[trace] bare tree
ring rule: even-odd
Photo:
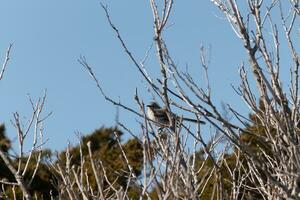
[[[296,30],[295,23],[299,16],[298,1],[292,1],[288,2],[275,0],[270,2],[260,1],[248,1],[248,5],[249,13],[243,15],[240,11],[238,3],[233,0],[226,1],[213,1],[225,15],[236,34],[241,40],[248,56],[248,65],[252,72],[251,76],[256,80],[255,91],[253,86],[249,86],[249,79],[244,66],[240,69],[241,84],[238,90],[248,107],[250,107],[258,121],[252,122],[260,125],[264,133],[257,135],[260,148],[256,155],[247,150],[247,145],[242,143],[238,144],[241,151],[247,155],[247,164],[250,170],[251,180],[256,184],[258,184],[257,188],[266,198],[271,199],[285,198],[290,199],[299,199],[299,180],[298,175],[299,169],[299,111],[298,80],[299,56],[296,48],[297,42],[292,36]],[[289,46],[291,66],[289,69],[291,73],[290,80],[290,85],[287,92],[281,79],[281,72],[288,69],[287,66],[281,67],[284,64],[280,62],[281,58],[287,55],[281,52],[281,45],[285,43]],[[282,18],[279,26],[276,18]],[[258,100],[261,100],[263,106],[259,106]],[[285,39],[279,40],[283,35]],[[235,138],[229,138],[233,141]]]
[[[207,175],[216,177],[215,182],[215,190],[217,199],[237,199],[246,198],[243,192],[245,188],[260,193],[262,198],[269,199],[300,199],[299,156],[299,97],[298,93],[299,65],[300,61],[296,46],[299,46],[296,23],[299,18],[299,1],[263,0],[248,0],[242,3],[238,3],[234,0],[215,0],[211,1],[224,15],[235,34],[241,41],[249,60],[240,66],[240,74],[241,84],[235,90],[243,99],[247,106],[251,109],[254,120],[234,109],[233,105],[227,105],[228,110],[236,118],[239,123],[233,123],[224,116],[212,99],[208,73],[208,67],[205,55],[205,49],[201,48],[201,62],[207,82],[207,87],[203,88],[198,85],[191,74],[187,72],[181,72],[180,67],[173,62],[163,36],[174,2],[173,0],[164,0],[162,5],[154,0],[149,0],[153,14],[154,34],[154,42],[161,75],[160,79],[154,80],[144,66],[144,61],[140,62],[135,58],[127,46],[119,30],[113,23],[106,6],[102,5],[109,23],[121,45],[132,62],[149,85],[151,95],[160,100],[167,111],[169,120],[173,117],[172,109],[176,108],[195,117],[199,123],[187,124],[177,118],[166,128],[157,127],[153,121],[148,118],[144,104],[137,92],[135,96],[136,101],[139,106],[139,111],[122,104],[105,94],[92,69],[84,58],[80,58],[80,63],[84,66],[95,81],[102,95],[111,103],[137,115],[144,119],[140,123],[142,131],[142,140],[144,148],[144,162],[143,191],[142,196],[146,195],[150,186],[155,188],[160,199],[174,198],[179,199],[196,199],[200,197],[206,185]],[[201,149],[205,150],[206,161],[209,157],[214,163],[211,169],[195,169],[195,154],[191,153],[186,141],[192,139],[194,142],[194,151]],[[206,120],[213,128],[213,135],[209,143],[201,137],[202,127],[199,122],[201,118]],[[290,68],[281,62],[281,57],[287,55],[282,53],[282,43],[288,45],[290,58]],[[231,148],[235,149],[235,167],[230,168],[224,156]],[[223,166],[226,166],[232,188],[230,194],[225,192]],[[255,150],[241,139],[241,134],[256,138]],[[225,138],[229,143],[230,149],[226,144],[223,152],[217,152],[215,148],[221,142],[221,138]],[[281,72],[290,69],[290,82],[283,83]],[[246,128],[249,124],[260,127],[260,132],[250,130]],[[241,13],[240,4],[248,9],[248,13]],[[250,85],[249,76],[255,80],[255,85]],[[205,172],[206,176],[198,178],[201,170]],[[290,84],[286,90],[284,84]],[[252,73],[247,73],[247,66]]]
[[[12,163],[11,155],[7,154],[0,149],[0,156],[10,171],[14,176],[16,182],[0,181],[1,184],[8,185],[18,186],[21,190],[25,199],[32,199],[32,195],[29,191],[29,188],[38,170],[40,165],[43,146],[45,142],[43,138],[43,123],[46,119],[51,113],[43,117],[42,114],[46,98],[46,92],[43,97],[44,98],[40,98],[35,104],[30,97],[30,100],[32,108],[32,115],[28,122],[24,125],[20,118],[19,112],[14,112],[14,119],[12,122],[16,130],[17,134],[19,151],[17,155],[12,157],[17,157],[17,167],[13,161]],[[27,152],[24,147],[26,139],[28,138],[30,133],[32,133],[33,142],[31,146],[31,149]],[[35,168],[33,172],[31,177],[27,180],[24,179],[28,171],[28,167],[31,162],[32,165],[32,162],[35,162]],[[38,158],[33,160],[33,153]]]
[[[254,199],[254,192],[261,199],[300,199],[300,188],[299,103],[299,66],[300,62],[298,50],[299,42],[299,29],[297,25],[300,13],[298,0],[283,1],[279,0],[249,0],[237,3],[236,0],[210,0],[221,11],[234,32],[233,36],[238,37],[248,59],[239,66],[240,85],[233,88],[233,92],[239,95],[247,107],[251,108],[251,116],[245,116],[232,105],[226,104],[226,111],[237,119],[233,123],[217,105],[211,95],[209,69],[205,47],[200,48],[201,61],[200,65],[207,85],[202,88],[194,76],[186,71],[182,72],[180,67],[173,60],[164,37],[174,5],[174,0],[155,1],[149,0],[152,9],[155,55],[161,75],[158,80],[146,70],[146,60],[139,61],[128,47],[119,29],[114,25],[107,7],[101,4],[109,24],[122,48],[147,84],[148,95],[161,104],[159,111],[163,112],[166,123],[162,124],[157,118],[149,116],[145,102],[137,90],[133,97],[137,107],[132,108],[107,95],[92,68],[84,57],[79,58],[80,64],[84,67],[95,82],[100,94],[109,102],[137,116],[140,134],[133,133],[124,123],[117,121],[118,125],[138,140],[143,148],[143,172],[141,176],[136,175],[116,133],[120,154],[127,166],[122,174],[126,176],[127,183],[125,187],[116,186],[107,174],[107,169],[100,158],[94,159],[90,143],[80,144],[80,165],[72,165],[72,155],[69,148],[66,152],[66,160],[64,164],[56,162],[50,164],[57,175],[59,199],[130,199],[129,187],[134,183],[140,186],[139,199],[150,199],[154,196],[159,199]],[[17,131],[19,142],[18,166],[13,166],[8,156],[0,150],[0,155],[16,179],[15,183],[2,182],[2,184],[11,184],[20,187],[26,199],[33,199],[27,189],[29,184],[23,179],[32,155],[44,143],[37,145],[38,132],[42,135],[42,120],[40,116],[45,100],[45,96],[35,104],[30,100],[34,112],[26,128],[22,127],[19,115],[14,113],[14,125]],[[24,154],[24,140],[33,126],[34,141],[26,162],[22,165]],[[87,159],[91,165],[92,173],[95,178],[96,188],[90,186],[86,163]],[[1,73],[1,80],[9,59],[10,45]],[[288,82],[284,79],[282,73],[288,70],[291,72]],[[85,144],[88,148],[88,155],[83,155],[82,149]],[[288,46],[289,52],[282,52],[283,45]],[[186,121],[184,115],[191,116],[194,120]],[[211,137],[205,140],[202,136],[203,132]],[[281,62],[283,57],[290,62],[286,63]],[[241,7],[247,8],[244,14]],[[243,137],[251,138],[250,142]],[[148,51],[145,59],[150,56]],[[253,84],[249,79],[255,79]]]
[[[32,199],[32,196],[29,190],[29,188],[39,168],[41,160],[42,151],[44,143],[43,134],[43,124],[46,119],[52,114],[50,113],[45,116],[41,116],[43,111],[46,98],[46,90],[43,97],[39,98],[37,102],[34,102],[30,96],[29,100],[32,107],[32,114],[29,120],[24,124],[20,118],[19,112],[14,112],[12,123],[16,130],[18,140],[18,144],[19,150],[17,155],[10,155],[11,151],[7,153],[0,148],[0,156],[3,161],[15,178],[15,182],[10,182],[5,180],[1,180],[0,183],[4,189],[5,185],[12,186],[12,191],[15,200],[17,197],[14,191],[16,187],[20,188],[24,198],[28,200]],[[5,59],[2,68],[0,75],[0,81],[3,77],[7,66],[10,59],[10,55],[12,44],[10,44],[7,50]],[[28,173],[28,167],[30,163],[34,162],[33,153],[37,157],[35,165],[35,169],[29,179],[25,181],[25,177]],[[25,142],[29,137],[33,138],[31,148],[28,152],[24,147],[26,143]],[[16,158],[17,160],[17,164],[12,161]],[[5,190],[1,191],[5,193]]]

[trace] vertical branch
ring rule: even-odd
[[[103,187],[102,182],[99,178],[99,175],[96,168],[93,158],[91,148],[91,143],[90,140],[87,144],[88,148],[88,153],[90,160],[92,168],[95,178],[99,193],[100,193],[100,197],[101,199],[105,199],[104,196],[105,198],[103,191]]]
[[[160,69],[162,77],[160,78],[162,78],[161,83],[162,81],[162,89],[161,96],[168,110],[170,111],[170,104],[168,96],[168,77],[167,72],[168,68],[165,59],[164,51],[165,47],[164,42],[162,36],[163,30],[169,18],[170,13],[171,13],[173,2],[173,0],[166,0],[164,6],[162,19],[160,19],[159,14],[158,7],[155,2],[155,0],[150,0],[150,3],[154,20],[154,36],[156,45],[157,57],[160,65]]]

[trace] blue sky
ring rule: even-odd
[[[11,54],[11,59],[4,78],[0,83],[1,98],[0,111],[0,122],[5,124],[10,138],[15,138],[15,132],[10,122],[12,118],[12,113],[17,111],[23,116],[29,117],[31,112],[27,94],[29,94],[35,99],[43,94],[44,89],[48,90],[48,95],[45,112],[53,111],[53,115],[45,122],[45,138],[50,139],[45,146],[57,150],[65,148],[69,140],[73,145],[77,141],[74,132],[79,131],[86,134],[102,126],[114,126],[116,108],[102,98],[97,90],[93,81],[77,61],[80,55],[84,55],[94,70],[103,88],[108,95],[116,99],[120,99],[126,105],[137,108],[133,99],[135,88],[139,89],[142,99],[147,102],[152,98],[145,91],[145,83],[135,67],[127,57],[107,22],[99,1],[68,0],[60,1],[56,0],[48,1],[34,0],[20,1],[12,0],[1,2],[0,13],[0,52],[1,64],[4,58],[6,49],[10,42],[14,44]],[[199,77],[199,82],[204,83],[200,66],[199,52],[201,44],[212,47],[211,53],[211,63],[209,71],[213,90],[213,97],[218,105],[222,102],[237,102],[241,100],[231,89],[230,84],[238,84],[238,66],[244,58],[241,42],[237,39],[227,22],[222,18],[222,14],[208,1],[192,1],[176,1],[170,21],[170,26],[165,33],[167,44],[176,63],[184,69],[187,64],[195,77]],[[108,5],[112,20],[119,29],[129,48],[140,62],[153,41],[152,19],[151,10],[148,1],[133,0],[129,1],[103,1]],[[122,111],[119,118],[138,134],[137,118]],[[152,51],[146,68],[154,74],[158,67],[154,61],[156,52]],[[244,107],[237,104],[238,108],[245,111]]]

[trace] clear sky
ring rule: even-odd
[[[23,116],[29,117],[31,112],[27,94],[29,94],[35,99],[43,94],[44,89],[48,89],[48,95],[45,112],[53,111],[53,115],[45,122],[45,138],[50,139],[45,146],[55,149],[63,149],[69,140],[72,144],[76,142],[75,131],[79,131],[86,134],[102,126],[110,126],[114,125],[116,109],[102,98],[90,77],[76,60],[83,54],[94,70],[105,92],[115,99],[119,99],[126,105],[136,108],[133,98],[136,87],[144,101],[149,101],[152,97],[145,92],[145,83],[135,67],[127,57],[107,22],[103,11],[98,0],[53,0],[49,1],[33,0],[21,1],[11,0],[1,2],[0,13],[0,52],[1,64],[4,59],[6,49],[10,42],[14,44],[11,54],[11,59],[4,78],[0,83],[1,98],[0,111],[0,122],[7,126],[7,132],[10,138],[15,138],[15,132],[10,122],[13,112],[17,111]],[[192,0],[190,1],[176,1],[170,21],[170,25],[165,34],[167,44],[170,48],[174,59],[183,70],[188,63],[191,70],[200,83],[204,82],[200,65],[199,53],[201,44],[212,47],[211,54],[210,76],[213,89],[213,96],[218,105],[223,101],[228,102],[241,101],[231,88],[230,84],[238,84],[238,66],[244,57],[241,43],[236,37],[222,15],[209,0]],[[142,60],[147,50],[153,41],[152,19],[151,10],[148,1],[134,0],[126,1],[103,1],[108,5],[112,20],[119,29],[129,48],[134,54],[138,60]],[[139,134],[136,117],[120,111],[120,120]],[[155,59],[155,53],[152,49],[147,67],[154,75],[158,67],[155,62],[150,61]]]

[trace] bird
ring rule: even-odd
[[[177,124],[180,120],[186,121],[190,121],[189,122],[205,124],[205,122],[204,121],[187,118],[182,118],[173,113],[171,113],[166,109],[165,108],[161,108],[158,103],[154,102],[150,102],[147,106],[147,116],[151,121],[155,122],[158,126],[163,127],[168,127],[172,126],[172,123],[170,123],[170,118],[176,120]],[[169,112],[169,116],[168,117],[168,112]]]

